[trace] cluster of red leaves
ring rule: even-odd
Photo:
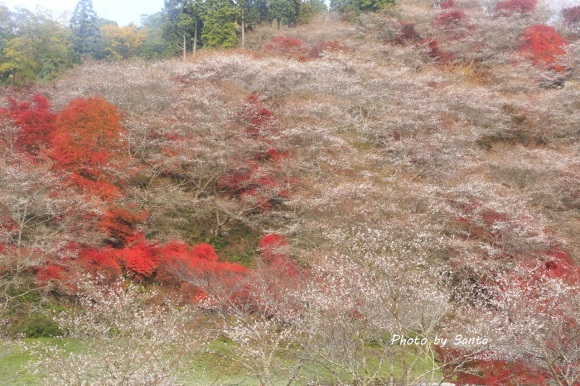
[[[114,177],[110,170],[114,169],[119,170],[122,166],[122,150],[125,146],[121,136],[123,131],[120,125],[120,116],[116,108],[101,98],[92,97],[87,99],[80,98],[72,101],[59,114],[56,122],[57,128],[51,141],[52,147],[49,154],[57,169],[64,170],[72,174],[71,181],[87,193],[96,195],[106,200],[112,200],[120,197],[119,188],[109,182]]]
[[[449,12],[442,13],[437,16],[434,21],[435,25],[446,27],[450,27],[460,25],[467,20],[467,15],[463,11],[459,10],[447,11]]]
[[[19,150],[35,159],[40,156],[41,151],[49,147],[56,129],[56,121],[57,115],[51,111],[51,105],[43,95],[36,93],[29,102],[19,102],[12,98],[8,98],[8,109],[0,110],[0,114],[8,117],[14,121],[20,128],[17,139],[16,144]]]
[[[528,14],[532,12],[536,8],[538,0],[504,0],[499,2],[495,5],[494,10],[497,15],[511,15],[517,13],[524,14]]]
[[[535,294],[530,289],[540,285],[545,278],[560,278],[563,282],[577,283],[580,275],[569,254],[557,243],[535,250],[504,250],[503,241],[512,232],[518,232],[513,228],[514,222],[530,220],[523,218],[517,219],[507,213],[485,208],[482,203],[472,202],[463,206],[464,216],[458,219],[457,224],[463,233],[465,239],[486,243],[504,251],[499,258],[510,262],[510,266],[520,268],[515,270],[505,272],[509,277],[510,286],[521,288],[525,300],[533,303]],[[539,373],[537,368],[527,365],[521,361],[508,361],[484,359],[465,361],[461,358],[467,353],[460,349],[435,347],[443,363],[450,363],[443,371],[454,376],[454,382],[459,385],[547,385],[552,378],[550,374]],[[491,276],[485,279],[480,279],[478,284],[487,289],[486,294],[502,294],[505,290],[504,284],[495,282]],[[533,305],[541,315],[551,306],[538,301]],[[453,363],[462,363],[458,368]],[[562,338],[569,335],[563,334]]]
[[[134,242],[140,237],[136,232],[136,226],[146,220],[148,213],[144,212],[137,212],[124,208],[112,206],[106,212],[97,225],[106,234],[107,242],[113,246],[118,248]]]
[[[467,361],[460,359],[466,354],[461,350],[438,346],[434,346],[435,350],[439,357],[441,362],[446,363],[461,363],[457,366],[451,365],[444,368],[444,372],[454,376],[453,383],[457,385],[474,385],[497,386],[544,386],[548,385],[549,375],[541,373],[520,361],[514,362],[509,362],[498,360],[482,359]]]
[[[320,58],[324,52],[331,53],[348,52],[349,48],[340,43],[338,40],[330,40],[320,41],[313,44],[309,47],[300,40],[292,37],[278,36],[279,37],[274,37],[265,43],[264,47],[264,51],[269,54],[305,61],[309,59],[313,59]]]
[[[400,45],[404,45],[408,43],[417,43],[422,41],[424,39],[420,35],[415,29],[415,24],[411,23],[403,23],[401,28],[395,37],[391,41],[392,43]]]
[[[287,153],[278,150],[274,139],[278,134],[275,124],[275,117],[273,112],[265,107],[256,94],[251,94],[246,97],[245,106],[238,116],[238,120],[245,129],[246,134],[254,141],[269,149],[257,153],[250,159],[223,174],[218,180],[218,187],[238,197],[241,201],[249,203],[264,211],[272,209],[276,201],[288,197],[289,193],[289,182],[280,168],[280,162],[288,157]]]
[[[446,64],[452,61],[452,55],[443,51],[439,47],[439,45],[437,40],[426,41],[427,55],[430,57],[437,60],[442,64]]]
[[[261,254],[269,265],[271,269],[279,271],[280,275],[294,277],[298,272],[298,266],[294,261],[290,259],[289,252],[289,244],[287,239],[285,236],[277,234],[270,234],[263,237],[260,241],[258,246]]]
[[[278,36],[272,38],[264,44],[264,52],[278,56],[280,56],[302,60],[307,60],[307,50],[304,46],[301,40],[295,38],[282,36]]]
[[[182,285],[189,275],[228,281],[232,286],[238,276],[248,271],[241,265],[220,261],[212,245],[203,243],[192,246],[176,241],[161,245],[146,240],[137,228],[149,215],[127,205],[120,205],[117,200],[122,197],[122,190],[114,183],[125,162],[123,132],[120,122],[120,116],[116,108],[100,98],[77,99],[72,101],[59,113],[52,112],[50,103],[39,93],[28,102],[9,101],[8,108],[0,110],[1,116],[14,122],[19,128],[13,140],[22,156],[29,157],[36,162],[48,162],[58,171],[64,171],[68,177],[68,182],[88,196],[98,196],[102,201],[104,214],[94,221],[97,230],[103,233],[105,246],[99,248],[73,243],[66,249],[71,256],[77,255],[76,259],[54,259],[34,269],[39,285],[74,280],[74,274],[79,268],[107,282],[113,282],[125,274],[140,280],[146,279],[168,284]],[[274,189],[280,182],[277,176],[262,172],[262,165],[279,162],[286,156],[274,146],[248,161],[248,172],[230,183],[235,185],[240,196],[249,195],[260,187]],[[246,99],[248,108],[239,115],[249,137],[270,144],[266,138],[272,134],[274,114],[261,103],[256,95],[251,95]],[[0,245],[2,253],[14,247],[8,245]],[[4,228],[13,222],[6,219],[2,221]],[[203,295],[198,288],[196,294]]]
[[[225,273],[239,274],[245,272],[246,268],[240,265],[226,262],[219,262],[217,254],[210,244],[202,243],[192,246],[182,242],[173,241],[163,246],[141,239],[122,249],[116,249],[108,247],[99,249],[89,249],[81,250],[79,260],[82,267],[93,275],[102,275],[108,280],[114,281],[125,271],[135,278],[144,279],[152,279],[165,284],[178,285],[182,280],[181,274],[186,275],[193,270],[210,275],[219,275]]]
[[[275,120],[275,116],[273,112],[265,107],[256,93],[251,93],[245,99],[245,107],[237,114],[238,120],[242,125],[246,126],[246,133],[255,138],[267,136],[272,132]]]
[[[553,65],[559,57],[565,54],[565,48],[568,43],[564,38],[559,35],[553,27],[542,25],[535,25],[525,29],[521,39],[522,44],[519,50],[520,54],[529,59],[536,65],[559,71],[565,70],[562,66]]]
[[[51,264],[46,265],[46,266],[39,268],[36,275],[36,279],[39,284],[46,284],[53,281],[60,281],[65,279],[67,275],[65,269],[59,265]]]

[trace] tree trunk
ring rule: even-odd
[[[198,25],[198,21],[196,16],[195,25],[194,37],[193,48],[193,52],[195,53],[197,49],[197,43]]]
[[[186,35],[184,32],[183,37],[183,59],[185,62],[186,58]]]

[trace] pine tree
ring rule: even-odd
[[[72,32],[75,51],[80,57],[80,59],[91,58],[98,58],[100,49],[100,30],[97,21],[97,17],[96,13],[93,9],[92,0],[79,0],[76,6],[70,21],[70,27]]]

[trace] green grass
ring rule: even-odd
[[[36,376],[30,373],[28,369],[28,363],[35,358],[20,345],[18,341],[1,340],[0,343],[0,378],[3,386],[22,385],[42,385],[41,380]]]
[[[179,378],[186,385],[232,385],[236,384],[254,386],[261,384],[244,366],[234,360],[234,343],[219,339],[210,343],[207,352],[193,354],[186,359],[179,370]],[[63,349],[67,352],[82,352],[84,347],[82,342],[70,339],[54,338],[35,338],[19,340],[0,340],[0,382],[2,386],[30,385],[42,385],[42,377],[30,373],[28,366],[29,362],[39,359],[34,353],[26,350],[24,346],[45,345],[55,345]],[[316,379],[318,384],[332,384],[336,381],[331,374],[321,366],[311,364],[303,368],[303,373],[308,374],[310,379]],[[431,362],[425,357],[415,365],[412,375],[418,375],[431,369]],[[278,357],[283,366],[291,368],[295,365],[296,357]],[[388,379],[389,373],[388,363],[384,363],[379,372],[379,379]],[[285,385],[289,378],[281,375],[277,377],[274,372],[274,384]],[[394,373],[395,377],[402,375],[400,355],[394,366]],[[372,361],[367,362],[369,369],[376,368],[377,364]],[[364,351],[380,350],[370,345]],[[408,352],[407,357],[408,362],[413,360],[412,354]],[[440,373],[435,373],[434,380],[440,379]],[[349,377],[345,374],[341,374],[342,380]]]

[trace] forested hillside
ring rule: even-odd
[[[267,16],[245,31],[240,19],[235,19],[231,47],[214,48],[198,23],[179,7],[187,35],[185,57],[177,44],[163,61],[141,53],[127,60],[81,57],[53,78],[6,76],[0,119],[0,374],[13,384],[79,385],[278,384],[321,385],[413,385],[449,382],[458,385],[579,385],[579,331],[580,177],[579,7],[569,7],[556,16],[537,0],[400,0],[394,2],[332,2],[332,13],[320,9],[305,19]]]

